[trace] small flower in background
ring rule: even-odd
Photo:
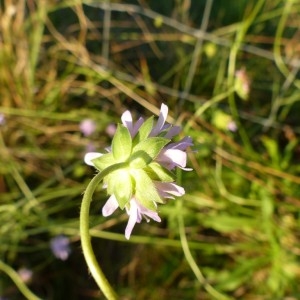
[[[146,121],[141,117],[134,123],[132,119],[132,114],[128,111],[124,112],[121,118],[122,122],[118,126],[112,142],[112,146],[106,149],[108,153],[104,154],[96,152],[87,153],[84,160],[89,165],[96,167],[100,172],[110,166],[121,163],[121,167],[104,177],[105,186],[110,197],[103,207],[102,212],[103,216],[109,216],[119,207],[126,210],[129,217],[128,223],[125,232],[125,237],[129,239],[135,224],[140,223],[143,217],[148,221],[152,219],[157,222],[161,220],[157,212],[157,203],[166,203],[166,199],[173,199],[177,196],[181,196],[185,193],[184,188],[175,184],[175,176],[171,171],[178,167],[186,171],[191,169],[186,168],[186,164],[187,158],[186,149],[193,144],[190,137],[186,137],[178,142],[172,142],[172,140],[180,131],[180,127],[165,123],[168,112],[168,107],[162,103],[160,114],[155,124],[153,116]]]
[[[235,72],[235,78],[236,76],[235,84],[235,88],[236,92],[243,100],[247,100],[249,96],[250,90],[250,86],[251,82],[245,68],[243,67]]]
[[[231,121],[229,121],[227,125],[227,129],[232,132],[236,132],[238,128],[236,124],[232,119]]]
[[[109,137],[113,137],[116,131],[116,125],[114,124],[110,124],[106,127],[105,131]]]
[[[32,278],[33,274],[33,273],[30,269],[26,268],[20,268],[18,271],[18,273],[23,282],[26,283],[30,282]]]
[[[90,119],[86,119],[81,122],[79,128],[80,126],[80,131],[82,132],[84,136],[89,136],[94,133],[97,127],[96,123],[92,120]]]
[[[221,130],[227,131],[228,130],[232,132],[236,132],[238,128],[231,115],[230,115],[226,113],[221,110],[215,110],[212,116],[212,124],[217,128]]]
[[[70,243],[69,238],[63,235],[59,235],[51,239],[50,244],[50,246],[51,250],[55,257],[59,259],[64,261],[67,260],[71,252]]]
[[[0,126],[4,125],[6,121],[5,118],[4,114],[0,113]]]

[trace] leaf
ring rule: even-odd
[[[112,142],[112,152],[116,162],[122,162],[127,160],[130,156],[132,148],[132,139],[129,131],[128,128],[123,125],[119,124],[118,125],[118,126]]]

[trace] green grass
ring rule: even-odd
[[[219,1],[69,1],[21,1],[14,5],[8,1],[0,6],[0,114],[6,118],[0,129],[0,296],[10,299],[30,298],[31,291],[43,299],[103,299],[88,271],[81,251],[79,232],[79,209],[83,192],[96,171],[83,163],[83,157],[89,146],[101,152],[112,141],[105,130],[109,124],[119,122],[122,112],[128,109],[136,116],[157,114],[162,101],[170,107],[170,122],[182,125],[184,134],[193,137],[194,147],[189,153],[189,165],[194,171],[179,174],[186,193],[183,197],[160,207],[162,223],[146,222],[136,226],[130,241],[124,239],[127,218],[121,211],[106,219],[100,213],[107,196],[100,186],[92,202],[91,231],[95,253],[109,280],[122,299],[299,299],[300,185],[299,167],[300,53],[299,39],[300,5],[299,0]],[[70,237],[72,252],[68,260],[62,261],[55,258],[49,247],[50,239],[60,233]],[[97,131],[87,138],[79,130],[80,122],[88,117],[97,123]],[[23,283],[17,272],[25,267],[33,271],[31,281]],[[230,121],[237,125],[237,131],[230,131],[227,127]]]

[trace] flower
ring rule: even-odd
[[[158,203],[164,204],[167,199],[173,199],[177,196],[182,196],[185,192],[184,188],[175,184],[175,176],[172,171],[177,167],[187,171],[192,169],[186,168],[187,154],[186,149],[193,144],[190,137],[186,137],[176,143],[172,140],[180,131],[180,127],[166,123],[168,108],[165,104],[162,104],[159,116],[155,124],[153,116],[146,120],[140,118],[134,123],[130,111],[125,111],[121,117],[122,124],[118,125],[112,142],[112,146],[106,149],[107,153],[90,152],[85,155],[84,161],[89,165],[96,167],[100,172],[109,167],[114,165],[119,166],[103,178],[105,185],[110,196],[102,209],[102,213],[105,217],[111,215],[119,207],[126,210],[129,217],[128,223],[125,232],[125,237],[129,239],[135,224],[141,222],[143,217],[149,222],[151,219],[157,222],[161,221],[157,211]]]
[[[0,113],[0,126],[3,125],[5,125],[5,121],[6,122],[4,114]]]
[[[83,134],[85,136],[89,136],[95,132],[97,126],[95,122],[93,120],[89,119],[84,119],[80,124],[80,130]]]
[[[61,260],[67,260],[71,252],[69,238],[63,235],[59,235],[51,239],[50,243],[50,247],[55,257]]]
[[[27,268],[23,267],[18,270],[18,273],[21,279],[24,283],[27,283],[31,281],[33,275],[33,271]]]
[[[235,89],[237,94],[244,100],[248,100],[250,91],[251,81],[244,66],[242,68],[236,71],[235,74]]]
[[[109,137],[113,137],[116,131],[116,127],[115,124],[110,124],[106,127],[105,131],[106,133]]]
[[[229,121],[227,125],[227,129],[232,132],[236,132],[238,128],[236,124],[232,119],[231,121]]]

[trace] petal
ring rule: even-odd
[[[177,149],[185,151],[187,147],[192,146],[193,144],[192,139],[190,137],[186,137],[184,138],[178,142],[174,143],[172,143],[166,146],[166,148],[171,149]]]
[[[144,122],[144,120],[141,116],[138,120],[134,125],[131,133],[132,137],[134,137],[137,133],[139,129]]]
[[[129,219],[125,230],[125,238],[128,239],[129,239],[133,229],[135,225],[138,221],[138,209],[136,203],[136,202],[131,200],[130,203],[130,209],[126,211],[129,215]]]
[[[123,125],[128,128],[129,131],[132,137],[134,137],[138,131],[140,127],[144,122],[144,120],[143,118],[139,118],[137,122],[134,125],[133,123],[132,116],[130,112],[129,111],[125,111],[122,115],[121,118]]]
[[[176,149],[163,149],[155,160],[159,163],[163,165],[165,167],[170,170],[176,167],[177,166],[183,168],[186,166],[187,156],[186,152]]]
[[[84,159],[85,163],[89,165],[94,166],[93,162],[92,161],[92,160],[102,156],[103,155],[102,153],[94,152],[89,152],[85,154]]]
[[[102,213],[104,217],[106,217],[112,214],[119,206],[119,205],[114,195],[111,195],[105,204],[102,209]]]
[[[122,122],[125,127],[127,127],[130,132],[133,126],[132,116],[130,112],[130,110],[129,112],[128,110],[124,112],[121,117]]]
[[[169,138],[170,139],[179,134],[180,130],[181,132],[181,127],[177,126],[172,126],[174,127],[170,128],[168,132],[166,133],[165,138]]]
[[[142,214],[147,216],[151,218],[152,219],[157,222],[161,222],[161,218],[159,216],[157,212],[152,211],[148,209],[146,209],[146,210],[142,212]],[[149,221],[148,219],[147,221]]]
[[[168,106],[162,103],[160,112],[158,120],[155,126],[152,130],[149,136],[151,136],[153,137],[158,135],[161,131],[166,120],[168,112]]]
[[[163,197],[166,198],[170,198],[170,195],[179,196],[181,196],[185,194],[185,191],[183,187],[179,186],[174,183],[158,182],[154,182],[159,194]],[[173,198],[172,196],[171,198]]]
[[[161,221],[160,217],[159,217],[157,212],[149,209],[143,206],[138,200],[134,199],[136,202],[137,207],[138,211],[138,216],[140,216],[140,220],[141,222],[141,218],[143,214],[146,219],[148,223],[149,221],[149,219],[145,217],[145,216],[149,217],[155,221],[160,222],[162,222]],[[157,204],[153,201],[154,206],[157,207]]]

